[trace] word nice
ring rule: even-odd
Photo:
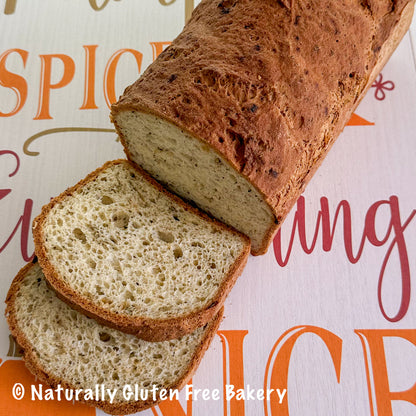
[[[416,329],[354,329],[352,338],[346,334],[344,340],[335,333],[320,327],[309,325],[293,326],[281,334],[272,334],[271,343],[267,345],[258,342],[258,334],[251,334],[246,330],[221,330],[216,333],[221,341],[221,348],[213,348],[211,352],[216,354],[220,370],[218,375],[214,370],[209,372],[210,380],[214,377],[219,388],[210,389],[192,382],[184,390],[181,401],[174,393],[152,410],[154,416],[190,416],[194,414],[204,414],[206,400],[217,402],[215,416],[251,416],[253,407],[265,410],[254,413],[260,416],[291,416],[289,409],[305,400],[298,387],[302,384],[304,373],[290,371],[295,362],[313,371],[318,381],[324,378],[329,391],[350,389],[352,380],[363,380],[357,387],[366,391],[359,395],[368,410],[362,414],[377,416],[393,416],[393,404],[397,401],[405,401],[411,411],[416,410],[416,375],[409,372],[406,383],[396,390],[393,375],[409,363],[408,347],[416,351]],[[15,411],[3,414],[26,414],[22,409],[24,390],[30,392],[35,379],[27,378],[22,360],[7,360],[0,368],[0,390],[6,392],[14,391],[20,394],[18,398],[6,393],[1,399],[12,398],[12,402],[1,404]],[[41,415],[46,416],[57,415],[56,408],[46,406],[52,403],[52,399],[76,400],[76,392],[71,399],[71,392],[43,389],[37,386],[32,406],[43,404]],[[254,358],[244,351],[248,343],[251,351],[254,343],[261,358],[255,372],[264,374],[263,385],[254,384],[247,372],[247,363]],[[299,355],[295,351],[306,342],[310,342],[312,337],[323,347],[322,352],[327,359],[317,360],[312,351]],[[104,397],[110,400],[115,391],[101,384],[87,392],[91,400]],[[331,395],[318,390],[314,391],[321,408],[331,409],[333,404]],[[137,392],[135,383],[121,387],[119,393],[130,399],[140,398],[140,388]],[[392,339],[399,340],[398,350],[393,353],[383,346]],[[346,403],[345,414],[356,415],[356,407],[354,402]],[[351,371],[340,371],[345,365],[352,366]],[[356,350],[358,354],[351,358],[352,349]],[[330,411],[322,414],[333,415]],[[20,385],[20,390],[16,389],[16,385]]]
[[[409,308],[411,293],[411,276],[409,258],[405,236],[405,231],[416,215],[416,210],[412,210],[405,220],[401,218],[399,203],[399,198],[393,195],[389,199],[377,201],[368,208],[365,218],[360,241],[354,250],[352,235],[356,235],[352,228],[352,216],[351,207],[348,201],[344,200],[340,202],[331,217],[328,198],[324,197],[320,199],[320,209],[316,217],[315,227],[311,236],[307,236],[306,228],[308,229],[305,218],[305,199],[302,195],[298,200],[287,250],[284,256],[282,252],[282,236],[280,228],[273,242],[275,258],[278,264],[283,268],[288,263],[293,247],[296,231],[303,251],[308,254],[313,252],[318,241],[319,232],[321,232],[322,244],[322,249],[327,252],[331,250],[338,222],[342,213],[342,223],[338,227],[338,232],[342,233],[344,243],[345,253],[349,261],[353,264],[357,263],[361,257],[366,242],[376,247],[388,246],[380,267],[378,287],[378,300],[380,309],[384,318],[391,322],[400,321],[406,314]],[[388,316],[384,308],[381,294],[386,268],[393,255],[398,256],[400,267],[400,281],[402,292],[401,301],[395,316]],[[388,217],[383,229],[383,235],[376,235],[376,220],[380,216],[379,212],[383,209],[388,211]]]

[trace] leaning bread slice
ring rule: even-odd
[[[104,326],[76,311],[57,298],[56,293],[48,287],[38,264],[28,264],[15,277],[6,299],[6,314],[11,332],[24,351],[24,358],[27,368],[42,381],[56,389],[59,385],[64,389],[81,390],[80,400],[114,414],[122,414],[133,413],[152,406],[159,402],[161,389],[172,390],[181,389],[192,375],[209,345],[220,323],[222,311],[207,325],[179,339],[160,342],[148,342],[131,335]],[[96,400],[88,396],[88,388],[96,392],[96,385],[104,385],[105,389],[116,390],[114,401],[107,395]],[[133,392],[136,385],[139,397],[138,401],[133,397],[123,396],[123,388],[130,385]]]
[[[250,248],[248,238],[226,226],[211,219],[166,191],[156,182],[128,161],[120,160],[107,163],[79,183],[51,201],[34,221],[35,251],[46,278],[61,298],[77,309],[107,325],[150,341],[158,341],[175,338],[191,332],[210,321],[217,313],[246,262]]]

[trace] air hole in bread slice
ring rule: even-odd
[[[174,235],[170,232],[158,230],[158,235],[159,239],[167,243],[172,243],[174,240]]]
[[[87,239],[86,236],[83,231],[79,228],[75,228],[73,231],[74,236],[83,243],[86,243]]]
[[[101,202],[105,205],[109,205],[114,203],[114,200],[110,197],[106,195],[105,195],[101,198]]]
[[[92,269],[95,269],[96,267],[96,262],[90,258],[88,258],[86,262],[88,266]]]
[[[183,252],[181,248],[179,247],[178,247],[174,249],[174,255],[176,260],[182,257],[183,256]]]
[[[115,226],[122,229],[127,229],[129,223],[130,217],[127,213],[123,212],[118,212],[113,215],[112,220],[113,221]]]
[[[112,265],[114,269],[115,270],[120,273],[122,273],[122,268],[120,262],[117,260],[113,260]]]
[[[104,295],[104,292],[102,287],[98,285],[96,285],[95,288],[97,294],[101,296]]]
[[[191,245],[192,247],[196,247],[205,248],[204,244],[200,242],[192,242]]]
[[[105,332],[100,332],[99,335],[100,339],[102,342],[106,342],[110,341],[111,338],[110,334],[109,334]]]
[[[129,291],[128,290],[125,294],[125,298],[132,301],[135,301],[135,297],[133,293]]]

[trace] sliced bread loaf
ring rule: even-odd
[[[166,191],[156,182],[128,161],[120,160],[107,163],[79,183],[51,201],[34,221],[35,251],[46,278],[64,301],[102,323],[150,341],[158,341],[180,337],[204,325],[216,315],[246,262],[250,248],[248,238],[226,226],[211,219]]]
[[[261,254],[266,251],[276,231],[316,170],[362,98],[406,32],[411,22],[415,1],[297,0],[203,0],[197,7],[183,31],[134,84],[128,87],[118,102],[112,106],[112,118],[128,156],[176,193],[194,202],[204,210],[251,237],[253,254]]]
[[[43,382],[55,388],[59,385],[64,389],[82,389],[79,399],[113,414],[122,414],[133,413],[155,405],[160,399],[160,389],[180,390],[192,375],[209,345],[219,325],[222,314],[222,308],[212,322],[179,339],[160,342],[148,342],[131,335],[104,326],[76,311],[57,298],[56,293],[48,287],[38,264],[28,264],[16,276],[7,295],[6,315],[11,332],[24,351],[24,360],[29,370]],[[86,388],[96,392],[96,385],[104,385],[105,389],[116,390],[113,402],[108,395],[96,401],[87,396]],[[123,396],[123,388],[129,384],[133,392],[137,384],[140,400]],[[154,401],[153,386],[156,393]]]

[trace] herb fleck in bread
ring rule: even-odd
[[[246,262],[250,249],[247,237],[209,218],[169,193],[130,162],[121,160],[109,162],[75,186],[51,201],[34,221],[35,251],[46,278],[61,298],[75,308],[105,324],[150,341],[159,341],[178,337],[191,332],[210,321],[217,313]]]
[[[264,254],[274,234],[316,170],[369,87],[410,26],[415,0],[296,0],[202,0],[183,31],[134,84],[128,87],[118,102],[112,106],[112,119],[123,143],[127,156],[176,193],[194,202],[204,210],[251,237],[253,254]]]
[[[148,342],[131,335],[104,326],[76,311],[57,298],[56,293],[48,287],[38,264],[28,264],[16,276],[7,295],[7,302],[6,314],[11,332],[23,349],[25,362],[30,371],[42,381],[55,388],[59,384],[65,389],[95,389],[96,384],[104,384],[106,389],[118,389],[114,401],[87,401],[88,404],[96,406],[111,414],[122,414],[133,413],[155,405],[159,400],[153,401],[150,392],[147,400],[139,401],[128,401],[122,397],[123,387],[128,384],[133,386],[137,384],[140,390],[151,389],[154,384],[157,388],[181,389],[192,375],[209,345],[220,323],[222,310],[217,315],[212,322],[179,339],[160,342]],[[80,400],[85,401],[82,394]]]

